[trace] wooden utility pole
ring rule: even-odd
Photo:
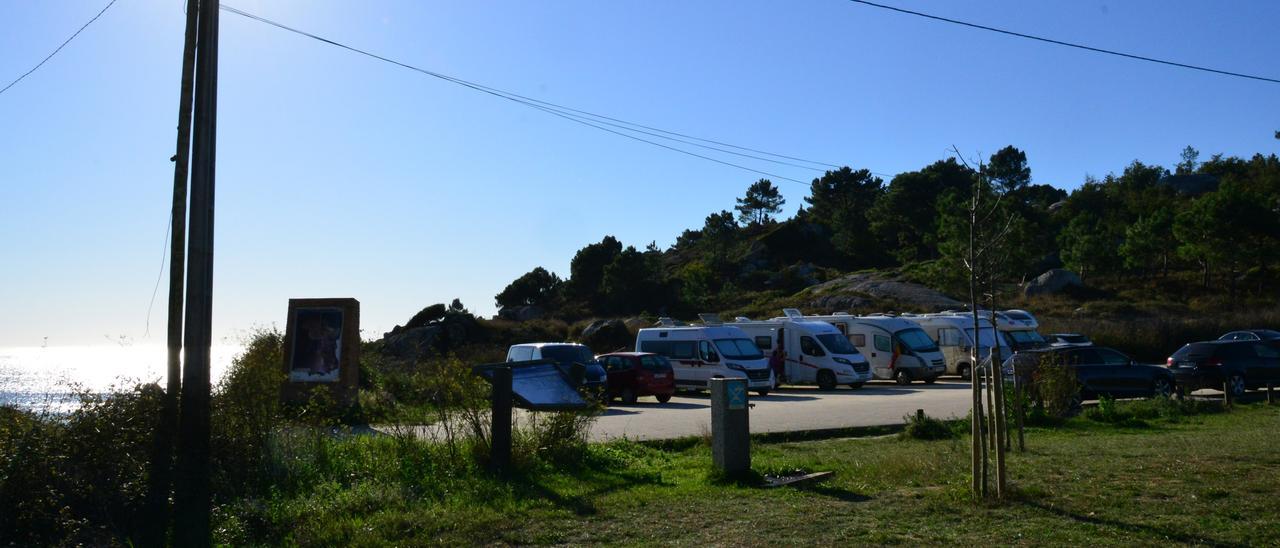
[[[213,279],[218,40],[219,0],[201,0],[199,6],[194,99],[194,132],[190,200],[190,228],[184,342],[185,355],[180,418],[181,432],[177,465],[178,481],[175,497],[174,544],[181,546],[207,546],[211,544],[210,521],[209,447],[210,443],[210,359]]]
[[[164,544],[169,518],[168,506],[172,475],[172,464],[175,433],[178,427],[179,395],[181,387],[181,361],[186,238],[187,195],[195,55],[197,40],[198,9],[194,0],[187,10],[181,73],[180,98],[176,149],[173,157],[174,167],[171,219],[171,245],[167,335],[167,383],[162,414],[158,421],[150,472],[147,500],[148,523],[145,527],[140,544],[144,546],[159,546]]]

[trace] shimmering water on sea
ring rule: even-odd
[[[84,390],[96,393],[108,391],[115,387],[126,388],[134,384],[156,382],[163,386],[166,381],[166,348],[156,345],[95,345],[89,346],[31,347],[0,347],[0,405],[62,413],[74,410],[78,404],[77,392]],[[238,345],[217,345],[211,348],[211,379],[215,385],[229,366],[232,359],[244,349]]]

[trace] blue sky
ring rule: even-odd
[[[842,1],[644,1],[468,2],[235,0],[230,5],[406,62],[545,100],[735,144],[889,173],[919,168],[945,156],[952,145],[976,157],[1011,143],[1027,152],[1035,181],[1069,189],[1137,160],[1171,166],[1188,143],[1208,154],[1248,155],[1280,150],[1280,86],[1131,61],[957,27]],[[378,336],[425,305],[458,297],[475,312],[493,314],[493,296],[511,280],[538,265],[566,275],[574,251],[608,233],[638,247],[653,241],[664,247],[711,212],[727,208],[759,176],[592,130],[527,108],[337,49],[226,12],[222,13],[214,337],[233,338],[245,328],[282,323],[289,297],[355,297],[361,301],[365,337]],[[139,343],[163,343],[165,288],[162,283],[145,337],[147,309],[162,260],[169,206],[184,6],[177,0],[121,0],[41,69],[0,97],[0,346],[97,343],[123,335]],[[883,0],[896,6],[1128,52],[1274,77],[1280,76],[1280,2],[923,1]],[[6,84],[44,57],[106,1],[0,2],[0,83]],[[791,214],[808,190],[802,185],[779,181]],[[814,171],[755,163],[761,169],[808,181]]]

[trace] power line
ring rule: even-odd
[[[1280,79],[1276,79],[1188,64],[1148,57],[1047,38],[953,19],[943,17],[863,0],[848,0],[852,2],[911,15],[987,31],[1089,51],[1160,64],[1225,75],[1273,83],[1280,83]]]
[[[716,145],[833,168],[840,167],[835,164],[778,154],[666,130],[536,99],[426,69],[386,57],[299,29],[224,4],[220,7],[226,11],[365,56],[440,79],[551,114],[576,123],[679,153],[782,180],[808,185],[805,181],[752,168],[649,140],[626,132],[634,132],[748,158],[818,171],[826,171],[822,168],[800,165],[775,159],[722,149],[712,145]],[[603,125],[613,126],[623,131],[609,129]]]
[[[0,90],[0,95],[9,89],[42,66],[65,47],[69,43],[74,39],[86,28],[95,21],[113,5],[117,0],[111,0],[106,6],[92,18],[83,25],[52,52],[35,66],[23,74]]]

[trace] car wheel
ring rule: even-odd
[[[1232,374],[1228,380],[1228,388],[1230,389],[1232,396],[1238,397],[1244,395],[1247,387],[1245,378],[1239,374]]]
[[[854,382],[856,383],[851,383],[848,385],[850,389],[854,389],[854,390],[862,388],[864,384],[863,382]]]
[[[904,370],[899,370],[894,374],[894,379],[897,384],[901,386],[908,386],[911,382],[911,378],[906,374]]]
[[[656,398],[659,403],[664,404],[670,401],[672,397],[671,395],[657,395]]]
[[[962,364],[958,366],[958,370],[960,377],[964,380],[971,380],[971,368],[966,364]]]
[[[1167,397],[1171,396],[1173,389],[1172,384],[1166,379],[1162,378],[1158,378],[1153,381],[1152,388],[1152,397]]]
[[[768,395],[769,394],[769,390],[757,390],[756,392],[760,397],[764,397]]]
[[[627,387],[622,390],[621,397],[622,401],[627,404],[635,404],[638,398],[634,390],[630,387]]]
[[[818,372],[817,377],[817,383],[820,389],[825,391],[834,390],[836,386],[836,379],[834,373],[828,370],[823,370]]]

